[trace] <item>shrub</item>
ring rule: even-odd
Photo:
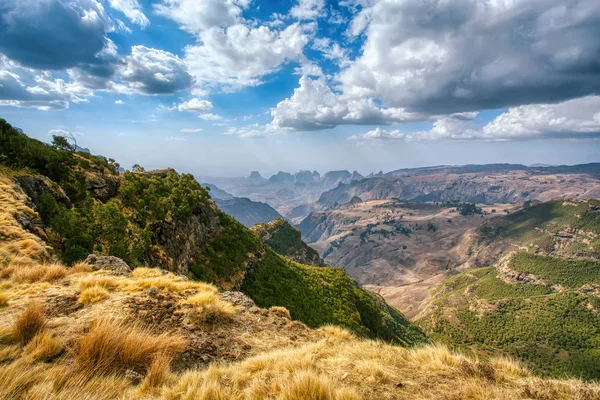
[[[98,302],[108,297],[109,295],[108,291],[104,288],[100,286],[92,286],[83,290],[78,298],[78,302],[82,304],[90,304]]]
[[[172,355],[183,351],[185,344],[184,339],[164,333],[159,335],[152,334],[148,329],[135,326],[127,326],[122,323],[110,318],[103,318],[93,323],[88,334],[79,337],[74,353],[75,359],[80,369],[94,374],[105,375],[116,373],[122,373],[129,369],[141,372],[145,372],[158,354]]]
[[[27,305],[25,310],[18,316],[15,322],[15,333],[18,340],[24,345],[28,344],[36,335],[44,330],[46,326],[46,323],[43,306],[38,303],[32,302]]]

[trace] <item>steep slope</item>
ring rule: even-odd
[[[239,221],[247,227],[251,227],[259,223],[266,223],[283,217],[278,212],[269,205],[265,203],[253,201],[247,198],[234,197],[229,199],[214,199],[219,208]]]
[[[383,302],[371,300],[365,301],[366,292],[358,287],[339,269],[334,278],[340,283],[329,292],[330,283],[317,269],[291,262],[265,247],[260,237],[218,208],[205,190],[188,174],[180,175],[170,169],[117,175],[103,159],[91,155],[83,164],[79,155],[51,148],[18,132],[3,121],[1,142],[8,144],[2,148],[3,163],[11,167],[5,178],[18,188],[28,189],[17,184],[23,178],[39,183],[31,187],[40,189],[28,197],[41,216],[43,230],[55,252],[65,263],[72,264],[83,259],[90,253],[120,257],[132,266],[158,267],[213,283],[226,290],[244,288],[248,293],[253,292],[258,304],[288,306],[292,317],[316,326],[329,323],[338,323],[365,335],[411,344],[425,339],[421,332]],[[266,292],[261,289],[267,287],[265,269],[277,274],[301,274],[311,283],[298,286],[296,281],[287,280],[279,283],[276,291]],[[109,179],[116,184],[110,196],[97,193],[98,187],[85,186],[88,181],[95,182]],[[62,173],[58,182],[51,181],[45,168],[52,160],[57,160],[55,169]],[[339,293],[337,289],[353,293],[344,299],[349,303],[341,305],[327,295]],[[305,312],[301,298],[312,300],[310,313]],[[63,187],[68,205],[59,202]],[[404,337],[399,326],[405,327],[410,336]],[[28,167],[32,170],[18,170],[13,167]],[[286,298],[294,290],[297,297]]]
[[[434,338],[469,348],[480,354],[508,354],[522,358],[535,371],[551,376],[571,375],[592,379],[600,379],[597,344],[600,339],[600,323],[597,315],[600,304],[600,249],[598,240],[600,232],[600,202],[596,200],[580,201],[567,200],[549,202],[528,207],[507,216],[491,219],[481,225],[473,243],[472,265],[495,265],[468,271],[444,281],[425,303],[425,310],[418,316],[420,325]]]
[[[260,236],[263,241],[276,252],[298,263],[313,265],[324,265],[325,263],[320,257],[317,251],[302,241],[301,235],[300,231],[292,226],[285,219],[281,218],[265,224],[257,224],[251,229]]]

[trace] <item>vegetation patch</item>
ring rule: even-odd
[[[529,273],[542,278],[549,283],[553,284],[557,284],[571,288],[579,288],[587,283],[600,283],[600,261],[584,259],[567,259],[549,256],[545,256],[526,253],[520,253],[512,257],[510,264],[511,269],[521,272]]]

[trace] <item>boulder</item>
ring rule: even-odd
[[[106,270],[120,272],[130,272],[131,268],[121,259],[117,257],[111,256],[97,256],[94,254],[90,254],[85,260],[84,262],[91,266],[93,270]]]

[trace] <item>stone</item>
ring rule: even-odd
[[[158,288],[153,286],[154,287],[150,287],[147,291],[147,293],[150,297],[154,297],[157,296],[159,292]]]
[[[106,270],[120,272],[130,272],[131,268],[121,259],[117,257],[111,256],[97,256],[94,254],[90,254],[85,260],[84,262],[91,266],[93,270]]]

